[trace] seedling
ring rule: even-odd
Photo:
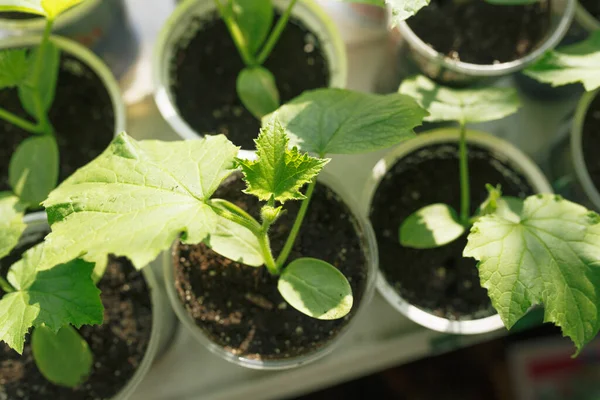
[[[460,216],[447,204],[437,204],[426,206],[408,217],[401,225],[399,231],[400,243],[404,246],[421,249],[440,247],[452,242],[470,230],[464,256],[476,258],[482,284],[507,328],[511,328],[533,305],[545,305],[545,321],[558,325],[565,335],[572,339],[579,353],[583,346],[595,337],[600,328],[600,216],[578,205],[551,194],[539,194],[523,200],[511,197],[503,197],[499,188],[488,185],[489,197],[474,216],[470,214],[470,195],[466,127],[466,123],[494,120],[515,112],[520,105],[514,89],[494,88],[468,89],[452,89],[441,87],[423,76],[404,81],[399,91],[412,96],[430,112],[429,121],[456,120],[460,125],[459,155],[460,167],[461,202]]]
[[[0,258],[8,254],[17,243],[25,227],[23,220],[24,211],[29,208],[38,208],[40,204],[57,184],[59,168],[59,159],[58,148],[53,128],[48,116],[48,112],[54,100],[60,61],[60,51],[49,37],[56,17],[71,7],[76,5],[83,0],[0,0],[0,11],[14,11],[32,13],[46,18],[46,24],[39,46],[28,53],[25,49],[0,50],[0,89],[17,88],[22,107],[33,118],[35,122],[20,117],[0,106],[0,118],[32,134],[32,136],[21,143],[11,158],[9,166],[9,181],[13,192],[0,192]]]
[[[582,83],[586,91],[592,91],[600,87],[600,31],[595,31],[585,40],[581,42],[549,51],[539,60],[534,64],[525,70],[525,74],[541,82],[550,84],[555,87],[578,82]]]
[[[258,119],[276,110],[280,105],[280,98],[274,75],[264,65],[277,43],[288,23],[294,6],[298,0],[291,0],[275,26],[271,29],[274,16],[273,0],[214,0],[220,15],[227,27],[238,51],[246,67],[239,74],[237,78],[237,93],[244,106]],[[408,18],[414,2],[407,2],[403,0],[389,0],[399,17]],[[384,0],[341,0],[347,2],[370,4],[385,7]],[[427,4],[428,0],[419,0],[419,3]]]
[[[104,153],[60,185],[44,203],[53,229],[47,237],[44,265],[79,256],[90,261],[112,254],[128,257],[137,268],[143,268],[178,238],[186,244],[205,243],[218,253],[232,260],[254,267],[265,267],[273,276],[279,276],[278,288],[285,301],[301,312],[317,319],[334,319],[343,317],[351,310],[353,301],[350,285],[344,276],[326,261],[303,257],[288,263],[288,258],[307,213],[318,175],[328,161],[327,154],[348,154],[378,150],[413,136],[413,128],[420,124],[425,113],[410,97],[397,94],[383,96],[357,93],[338,89],[323,89],[304,94],[265,119],[262,130],[256,141],[256,160],[235,158],[239,150],[224,136],[208,136],[200,140],[180,142],[136,141],[124,133],[118,136]],[[247,185],[245,193],[263,201],[260,222],[226,199],[212,198],[223,179],[240,170]],[[283,207],[289,201],[303,201],[281,253],[276,257],[271,251],[269,231],[284,211]],[[328,124],[318,123],[328,117]],[[315,153],[318,157],[309,156],[307,152]]]

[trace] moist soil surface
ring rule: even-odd
[[[61,182],[78,169],[97,157],[110,143],[114,135],[115,118],[111,98],[102,81],[88,66],[72,56],[62,52],[61,63],[57,84],[56,97],[48,115],[55,130],[60,154],[59,182]],[[8,171],[10,158],[20,143],[34,135],[0,119],[0,191],[10,190]],[[16,88],[0,90],[0,106],[35,123],[22,108]]]
[[[245,66],[224,23],[214,12],[203,19],[196,18],[192,24],[196,29],[190,28],[191,40],[180,40],[170,67],[171,89],[178,109],[185,121],[199,134],[224,134],[235,144],[245,149],[254,149],[253,139],[258,135],[260,123],[243,105],[237,95],[236,88],[236,80],[239,73]],[[273,51],[263,66],[274,74],[282,104],[299,95],[306,90],[329,86],[330,76],[328,62],[322,52],[322,47],[317,37],[313,34],[298,20],[291,18]]]
[[[600,149],[600,97],[598,94],[591,104],[587,112],[584,123],[582,135],[582,144],[584,159],[588,172],[597,190],[600,190],[600,160],[598,156],[598,149]]]
[[[196,323],[211,340],[231,353],[253,359],[283,359],[312,353],[330,342],[348,322],[362,300],[367,278],[366,254],[362,250],[362,235],[346,205],[330,189],[318,184],[301,230],[287,263],[301,257],[313,257],[327,261],[340,270],[348,279],[351,285],[355,303],[350,314],[344,318],[332,321],[322,321],[311,318],[297,311],[287,304],[277,290],[277,278],[270,275],[265,267],[255,268],[236,263],[217,254],[203,245],[190,246],[180,244],[174,252],[175,283],[179,298]],[[257,218],[259,214],[259,204],[256,199],[241,192],[246,186],[235,176],[229,178],[216,193],[215,198],[224,198],[236,204]],[[272,248],[276,256],[281,250],[300,206],[300,202],[288,202],[285,206],[287,212],[272,226],[270,234]]]
[[[600,1],[596,0],[580,0],[580,4],[593,16],[597,19],[600,19]]]
[[[30,335],[26,341],[22,357],[2,342],[0,346],[0,399],[41,400],[91,400],[110,399],[126,385],[134,374],[144,357],[150,338],[152,323],[152,309],[149,289],[141,273],[135,270],[129,261],[123,258],[112,258],[102,279],[98,284],[105,309],[103,326],[84,326],[78,330],[89,346],[95,358],[90,377],[75,389],[66,388],[52,384],[43,377],[35,365],[30,344]],[[0,273],[5,277],[10,266],[21,258],[22,253],[32,245],[41,241],[44,235],[40,235],[32,240],[28,246],[18,247],[8,256],[0,261]],[[3,297],[4,293],[0,288],[0,293]]]
[[[456,144],[437,144],[417,150],[399,161],[390,169],[381,182],[373,198],[370,213],[379,248],[380,268],[389,282],[403,298],[412,304],[432,314],[454,320],[483,318],[495,313],[485,290],[481,288],[475,259],[461,257],[466,244],[466,234],[455,242],[436,249],[419,250],[401,246],[398,239],[400,225],[408,216],[424,206],[436,203],[447,203],[460,213],[460,196],[458,152]],[[487,197],[486,184],[501,184],[503,193],[508,196],[524,197],[534,193],[523,176],[511,170],[509,166],[487,150],[469,145],[469,163],[471,179],[471,216]]]
[[[475,64],[486,65],[508,62],[521,58],[538,46],[548,33],[551,23],[550,0],[542,0],[534,4],[509,6],[490,4],[483,0],[469,0],[465,1],[449,0],[434,0],[406,22],[418,37],[437,51],[452,59]]]

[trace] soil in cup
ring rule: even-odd
[[[582,134],[582,147],[584,156],[584,160],[589,174],[597,190],[600,191],[600,160],[598,156],[598,149],[600,149],[600,96],[596,95],[595,99],[591,103],[586,114]]]

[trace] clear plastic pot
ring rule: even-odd
[[[114,122],[114,137],[125,130],[126,116],[125,107],[119,86],[113,75],[106,65],[93,53],[88,49],[77,43],[68,39],[57,37],[52,37],[52,41],[63,51],[75,57],[90,68],[102,81],[111,99],[115,121]],[[0,40],[0,49],[15,48],[27,48],[39,45],[41,38],[40,36],[17,36]],[[60,82],[56,83],[60,86]]]
[[[190,34],[189,28],[192,20],[215,12],[216,6],[214,0],[186,0],[180,3],[161,31],[155,47],[153,63],[153,75],[155,90],[155,100],[159,110],[163,117],[180,137],[184,139],[196,139],[201,137],[183,118],[178,111],[170,85],[169,66],[173,57],[175,44],[184,38],[189,38]],[[323,10],[311,0],[304,0],[296,3],[292,12],[292,16],[302,21],[321,42],[330,70],[330,87],[342,88],[346,86],[347,74],[347,61],[344,43],[335,25]],[[273,0],[275,6],[281,13],[287,6],[290,0]]]
[[[328,354],[338,345],[345,335],[352,327],[360,315],[365,312],[374,292],[378,260],[378,253],[374,234],[371,226],[367,219],[359,212],[359,207],[347,193],[340,188],[339,179],[324,171],[319,176],[318,182],[325,185],[334,191],[347,205],[358,223],[358,228],[362,235],[361,239],[367,262],[367,280],[365,284],[365,291],[357,310],[352,317],[335,338],[317,351],[304,355],[292,358],[277,360],[257,360],[235,355],[214,342],[204,334],[201,328],[197,326],[194,319],[189,314],[180,300],[175,288],[174,279],[174,269],[172,261],[172,252],[165,252],[163,264],[167,291],[171,304],[183,326],[192,334],[195,339],[216,355],[230,362],[247,368],[261,370],[283,370],[298,367],[317,360]]]
[[[377,287],[382,296],[398,311],[413,321],[432,330],[453,334],[480,334],[500,329],[504,326],[498,314],[484,318],[469,320],[452,320],[436,316],[413,305],[403,298],[386,279],[383,273],[379,272],[377,282]],[[440,143],[458,143],[459,137],[459,132],[457,128],[443,128],[419,135],[415,138],[405,142],[390,152],[376,164],[366,184],[363,200],[363,204],[368,204],[366,210],[370,210],[373,197],[380,183],[390,169],[402,158],[421,148]],[[488,150],[494,155],[509,162],[514,169],[522,173],[536,193],[552,193],[552,188],[538,167],[521,151],[509,143],[491,135],[485,133],[469,130],[467,136],[468,143],[477,145]]]
[[[545,39],[535,49],[525,56],[513,61],[488,65],[473,64],[452,59],[438,52],[416,35],[405,21],[398,24],[399,38],[406,41],[410,49],[410,54],[423,73],[443,83],[458,84],[467,84],[479,79],[504,76],[520,71],[537,60],[547,51],[557,46],[567,32],[574,16],[576,5],[576,0],[551,0],[552,20],[550,30]]]
[[[174,315],[167,303],[166,295],[163,288],[159,285],[153,272],[150,268],[146,268],[142,271],[150,291],[152,306],[152,315],[153,319],[151,335],[146,352],[140,364],[132,377],[129,381],[116,395],[112,397],[112,400],[125,400],[130,397],[146,375],[150,369],[154,361],[167,349],[171,342],[177,323]],[[37,212],[26,215],[25,220],[27,227],[21,239],[20,243],[25,243],[32,242],[40,232],[48,232],[49,228],[45,212]]]

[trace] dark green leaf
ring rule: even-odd
[[[27,73],[27,66],[28,68],[26,50],[7,50],[0,50],[0,89],[18,86],[25,80]]]
[[[330,264],[321,260],[310,258],[301,258],[293,261],[285,268],[279,279],[278,290],[286,301],[297,310],[311,317],[323,320],[330,320],[342,318],[352,310],[353,300],[351,286],[346,278],[340,271]]]
[[[240,29],[246,42],[245,44],[252,54],[255,55],[266,39],[270,31],[272,25],[274,13],[274,8],[271,0],[232,0],[231,5],[235,21]]]
[[[41,325],[33,330],[31,343],[34,360],[39,370],[46,379],[54,384],[73,388],[84,382],[91,372],[93,361],[93,356],[88,344],[72,326],[66,326],[61,328],[58,332],[54,332],[45,326]]]
[[[410,215],[402,224],[399,230],[399,234],[400,242],[403,246],[420,249],[429,249],[443,246],[456,240],[464,233],[466,229],[459,221],[456,211],[451,207],[445,204],[434,204],[425,207]]]
[[[9,180],[14,192],[19,196],[22,202],[32,207],[36,207],[47,198],[51,190],[55,188],[58,180],[59,168],[59,153],[56,139],[52,136],[47,135],[28,138],[22,142],[12,156],[9,167]]]
[[[246,108],[258,119],[276,110],[280,104],[279,95],[274,76],[269,71],[262,67],[247,67],[242,70],[237,79],[237,92],[240,99]]]

